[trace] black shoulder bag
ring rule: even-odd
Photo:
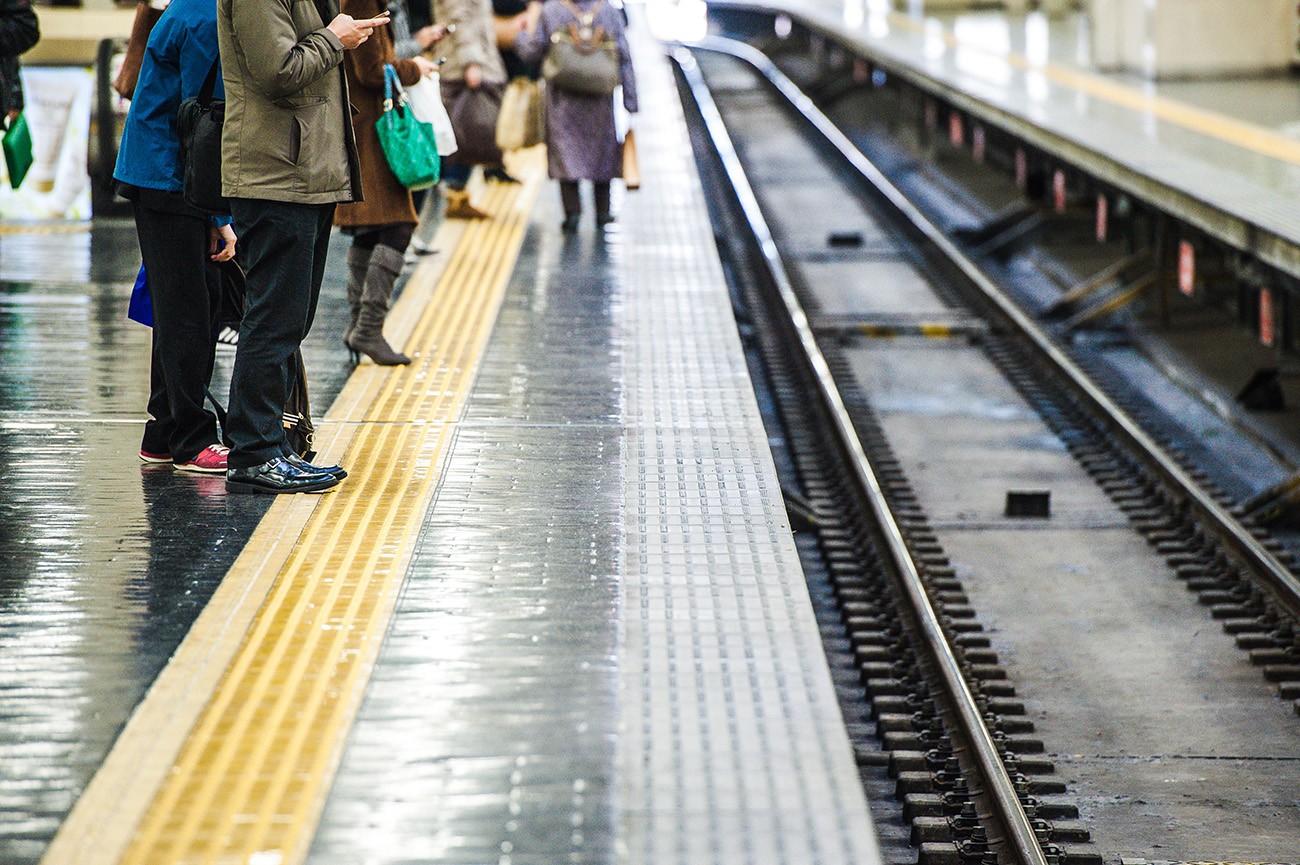
[[[214,63],[197,97],[184,100],[178,110],[177,127],[180,138],[183,167],[183,197],[187,204],[199,210],[216,215],[230,215],[229,201],[222,196],[221,161],[221,143],[224,120],[225,101],[212,99],[220,62],[218,58]]]

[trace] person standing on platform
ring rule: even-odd
[[[228,449],[219,442],[216,417],[203,406],[213,369],[222,293],[218,263],[233,259],[237,242],[228,218],[213,217],[187,204],[181,195],[183,170],[176,115],[182,100],[197,96],[218,62],[216,10],[211,0],[176,0],[148,35],[113,174],[120,194],[131,202],[152,301],[153,316],[149,412],[139,454],[145,463],[171,463],[179,470],[219,474],[226,473]],[[222,98],[219,86],[213,95]]]
[[[339,12],[336,0],[217,0],[218,31],[227,99],[222,148],[223,188],[243,240],[247,278],[244,315],[232,375],[227,434],[231,444],[226,487],[232,493],[318,492],[336,485],[346,473],[341,468],[313,466],[291,451],[282,425],[291,363],[315,316],[336,204],[362,200],[361,179],[350,114],[347,82],[341,67],[345,52],[357,48],[389,20],[384,16],[359,20]]]
[[[443,177],[447,192],[445,214],[449,218],[483,219],[490,216],[470,202],[467,186],[474,165],[483,164],[485,178],[507,182],[516,182],[504,171],[503,156],[495,143],[495,122],[480,124],[481,128],[471,129],[456,125],[459,115],[455,108],[457,100],[465,90],[485,92],[499,111],[506,75],[497,43],[491,0],[441,0],[437,13],[440,21],[447,29],[447,60],[440,70],[443,101],[448,106],[459,150],[444,162]],[[479,153],[478,162],[465,155]]]
[[[445,28],[441,25],[426,23],[419,26],[414,25],[408,7],[407,0],[391,0],[388,5],[391,16],[391,33],[395,58],[403,60],[413,58],[432,48],[434,44],[445,36]]]
[[[36,45],[40,37],[39,23],[29,0],[0,0],[0,119],[5,129],[18,118],[24,107],[22,84],[19,71],[18,56]]]
[[[616,129],[612,95],[589,95],[549,84],[546,89],[546,135],[549,176],[559,181],[564,215],[562,227],[567,234],[576,231],[581,217],[580,179],[593,182],[597,226],[602,227],[614,221],[611,205],[610,181],[622,176],[622,153]],[[617,47],[624,108],[630,113],[636,113],[638,104],[635,78],[621,11],[604,0],[548,0],[540,7],[530,7],[528,25],[516,39],[516,51],[525,62],[541,62],[552,43],[552,33],[591,33],[601,40],[613,40]]]
[[[348,253],[347,297],[352,320],[343,340],[355,356],[362,352],[378,365],[408,364],[411,358],[394,350],[381,333],[394,284],[404,265],[404,255],[418,220],[410,193],[392,173],[380,143],[376,126],[385,106],[385,65],[393,66],[402,85],[412,85],[436,70],[434,63],[422,56],[398,60],[395,55],[389,26],[377,26],[370,40],[346,56],[345,71],[356,112],[353,120],[365,197],[363,202],[339,205],[334,222],[354,238]],[[380,0],[343,0],[343,10],[354,17],[373,18],[380,14]]]

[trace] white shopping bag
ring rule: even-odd
[[[441,99],[439,77],[436,72],[421,78],[419,82],[405,88],[408,103],[415,117],[419,120],[432,125],[439,155],[443,157],[449,156],[457,150],[457,143],[450,119]]]

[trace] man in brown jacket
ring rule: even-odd
[[[231,444],[226,490],[239,493],[319,492],[337,484],[347,473],[337,466],[319,467],[300,459],[287,445],[282,421],[292,360],[312,324],[324,272],[330,230],[336,203],[361,200],[361,185],[346,84],[341,67],[343,52],[360,46],[387,17],[359,20],[339,13],[338,0],[218,0],[218,33],[227,107],[222,142],[222,178],[245,256],[247,283],[245,309],[233,372],[226,434]]]

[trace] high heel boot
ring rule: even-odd
[[[378,365],[390,366],[410,363],[410,358],[394,350],[383,336],[382,327],[389,308],[389,301],[395,281],[404,264],[403,253],[383,244],[376,246],[371,256],[365,278],[357,323],[348,341],[349,348],[366,355]]]
[[[471,203],[468,191],[463,189],[448,189],[446,196],[446,202],[444,216],[450,219],[487,219],[491,218],[490,214],[478,208]]]
[[[346,293],[350,314],[350,322],[343,336],[344,344],[348,344],[356,327],[361,307],[363,288],[373,248],[362,248],[355,245],[349,247],[346,258],[348,271]],[[357,361],[354,353],[354,362]]]

